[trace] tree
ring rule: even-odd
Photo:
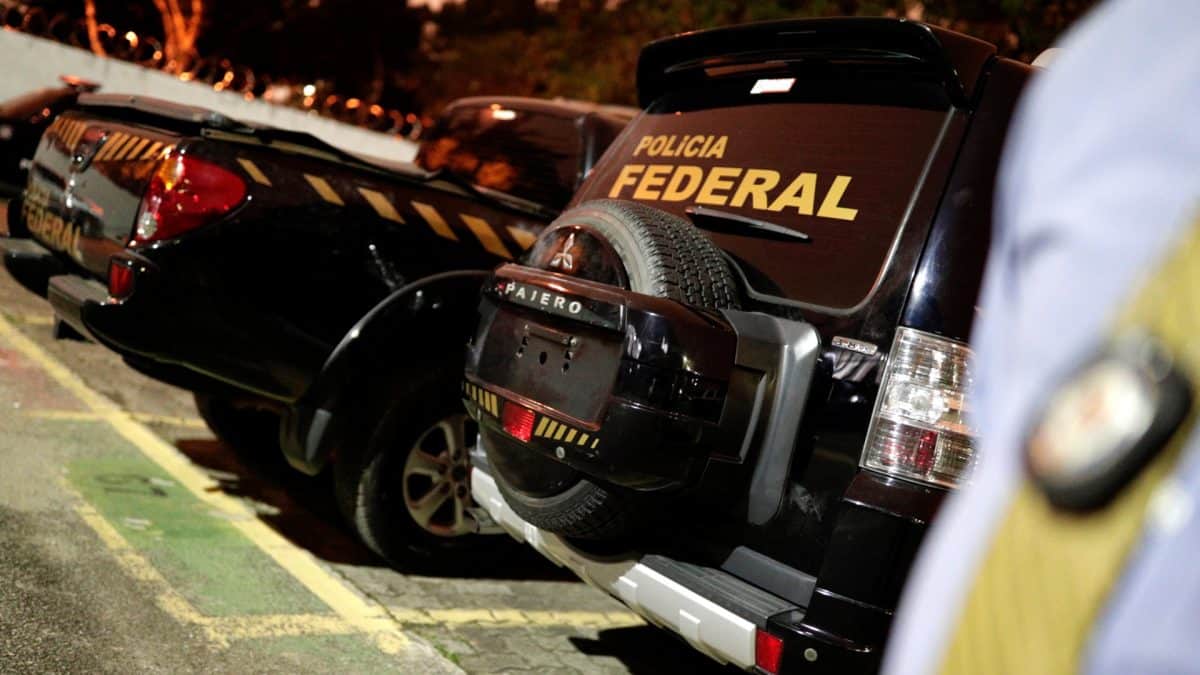
[[[163,36],[165,67],[169,72],[180,73],[193,63],[197,56],[197,44],[204,18],[204,0],[182,0],[188,3],[185,7],[180,0],[152,0],[158,14]],[[91,50],[102,57],[107,55],[100,32],[101,23],[98,18],[95,0],[84,0],[84,18]],[[144,31],[146,27],[137,24],[137,13],[130,13],[127,6],[120,31],[133,29],[135,33]]]
[[[196,45],[204,15],[204,0],[189,0],[186,12],[180,0],[153,0],[155,7],[161,15],[164,38],[164,52],[166,59],[166,71],[177,73],[183,71],[195,60],[197,54]]]

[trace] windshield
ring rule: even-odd
[[[476,185],[506,193],[556,210],[562,208],[570,198],[578,178],[581,156],[581,135],[574,119],[525,110],[516,110],[494,106],[459,106],[445,115],[431,134],[424,139],[416,159],[417,164],[428,170],[448,170]]]

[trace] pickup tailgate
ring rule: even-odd
[[[142,195],[163,157],[174,148],[182,135],[170,130],[170,120],[164,118],[163,127],[113,120],[84,111],[71,111],[59,116],[43,135],[34,158],[22,204],[22,220],[34,238],[57,253],[70,258],[92,275],[105,277],[110,256],[124,247],[132,233]]]

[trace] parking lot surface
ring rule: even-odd
[[[0,274],[0,509],[0,668],[6,672],[515,672],[596,673],[723,672],[716,664],[638,618],[616,602],[518,547],[485,578],[441,578],[409,575],[387,568],[354,539],[337,518],[326,477],[308,478],[287,469],[272,448],[257,456],[239,456],[213,439],[196,414],[190,395],[140,376],[99,345],[51,339],[53,318],[48,306]]]

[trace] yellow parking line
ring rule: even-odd
[[[398,627],[382,605],[357,593],[321,564],[309,553],[297,547],[258,518],[252,510],[239,500],[221,491],[218,483],[195,466],[175,448],[142,425],[112,401],[88,387],[81,379],[0,316],[0,337],[26,358],[40,366],[51,378],[81,401],[89,410],[104,415],[107,422],[122,436],[199,499],[227,518],[232,525],[357,631],[369,634],[379,649],[389,654],[421,650],[421,657],[435,661],[440,658],[432,648],[411,642],[406,634]]]
[[[629,611],[577,611],[523,610],[507,608],[468,609],[446,608],[415,609],[410,608],[392,608],[392,614],[398,622],[407,625],[439,625],[451,627],[470,625],[493,628],[516,628],[533,626],[567,628],[613,628],[637,626],[646,623],[636,614]]]
[[[93,507],[85,502],[76,506],[75,510],[113,555],[119,566],[131,577],[152,587],[156,593],[155,602],[165,612],[179,623],[196,625],[202,629],[208,639],[218,647],[228,647],[231,640],[304,635],[339,635],[356,633],[355,628],[339,616],[316,614],[229,616],[225,617],[211,617],[203,615],[167,581],[155,567],[144,557]]]
[[[24,410],[24,415],[32,418],[59,421],[85,421],[98,422],[109,421],[110,415],[89,411],[45,410],[36,410]],[[134,412],[127,415],[140,422],[200,429],[207,429],[207,424],[200,418],[173,416]]]

